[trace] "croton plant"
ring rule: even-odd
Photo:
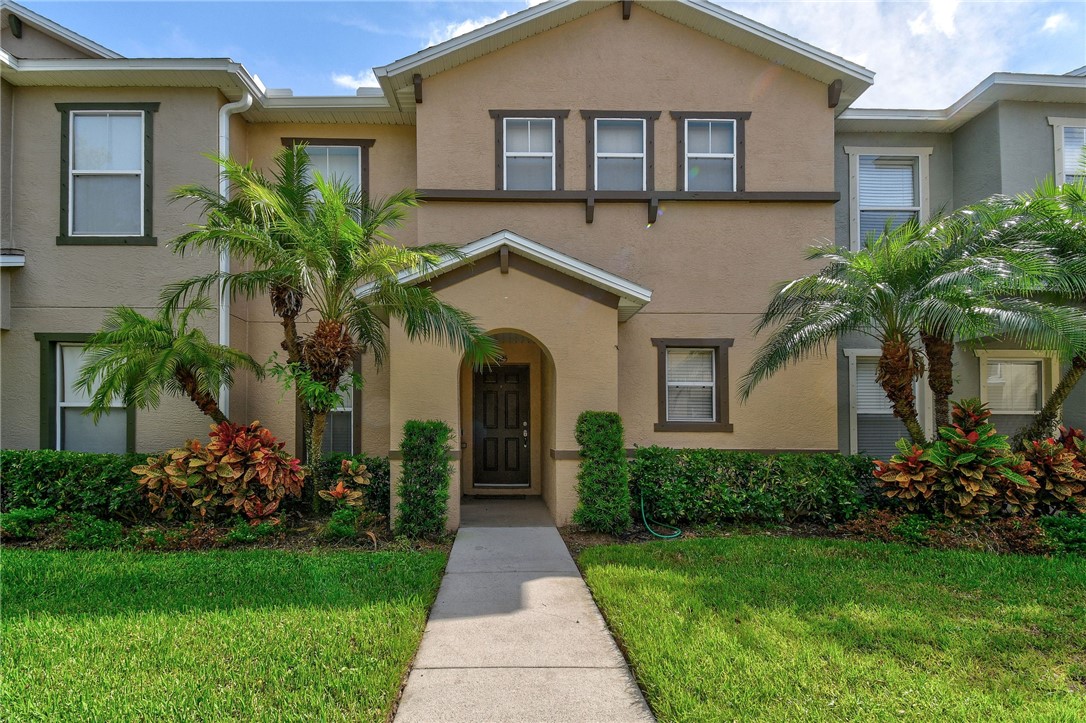
[[[148,458],[147,464],[133,467],[131,471],[140,476],[139,485],[154,512],[170,519],[181,509],[186,509],[203,518],[224,511],[243,514],[254,522],[268,518],[277,511],[282,500],[288,495],[299,496],[304,483],[305,472],[299,460],[285,452],[285,445],[256,420],[247,426],[226,422],[212,425],[208,443],[204,446],[197,440],[189,440],[184,447],[169,450],[161,456]]]

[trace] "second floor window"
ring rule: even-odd
[[[686,191],[719,191],[726,192],[736,190],[736,120],[686,119],[685,124],[685,144],[686,154],[684,166]]]
[[[1072,183],[1086,179],[1086,126],[1063,126],[1062,178],[1064,183]]]
[[[863,248],[869,240],[882,234],[888,226],[893,229],[911,220],[925,221],[928,214],[927,181],[929,162],[932,148],[862,147],[844,147],[849,160],[850,246],[855,250]]]
[[[865,241],[869,236],[881,234],[887,226],[896,227],[911,220],[920,220],[919,158],[914,156],[891,156],[861,155],[859,161],[859,227],[861,240]]]
[[[645,119],[595,118],[595,190],[625,190],[646,191],[646,123]]]
[[[315,173],[319,173],[326,182],[345,183],[349,184],[352,189],[356,191],[362,188],[362,148],[358,146],[336,145],[323,146],[319,145],[308,145],[306,151],[310,160],[309,179],[311,183]]]
[[[70,162],[68,192],[69,236],[133,237],[144,236],[144,113],[140,111],[73,111],[70,116],[69,151]]]
[[[555,190],[555,120],[551,118],[504,118],[504,145],[503,182],[505,190]]]

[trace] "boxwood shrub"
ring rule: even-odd
[[[91,514],[99,518],[116,518],[128,521],[135,521],[150,517],[150,509],[139,493],[136,476],[130,471],[133,466],[146,463],[148,454],[97,454],[50,450],[0,450],[0,473],[2,480],[0,487],[0,505],[4,511],[21,507],[48,508],[66,512]]]
[[[579,416],[575,429],[576,440],[580,447],[581,460],[577,488],[579,503],[573,514],[573,522],[595,531],[616,534],[627,531],[632,524],[628,466],[624,443],[621,417],[615,412],[585,411]]]
[[[445,422],[409,420],[405,423],[403,440],[401,446],[403,457],[402,476],[399,489],[400,499],[397,509],[396,533],[416,538],[435,538],[445,533],[450,477],[449,446],[452,430]]]
[[[735,522],[789,522],[804,520],[825,523],[847,521],[871,505],[873,496],[870,458],[829,453],[785,453],[775,454],[709,449],[676,449],[653,446],[637,449],[630,466],[631,486],[635,504],[643,492],[647,512],[655,519],[669,524],[711,526]]]

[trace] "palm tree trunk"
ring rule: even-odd
[[[1070,366],[1045,403],[1042,409],[1031,423],[1013,436],[1012,441],[1012,449],[1022,449],[1026,441],[1042,439],[1051,435],[1062,407],[1073,389],[1086,373],[1086,354],[1081,354],[1072,358]]]
[[[312,416],[312,426],[308,449],[308,457],[307,462],[314,471],[316,467],[320,462],[322,455],[322,443],[327,421],[327,413],[311,412]]]
[[[950,424],[950,397],[953,392],[953,342],[938,335],[920,333],[928,362],[928,385],[933,395],[934,421],[937,429]]]
[[[213,395],[200,389],[196,376],[191,369],[181,366],[175,371],[175,376],[190,399],[204,414],[212,418],[217,424],[229,421],[222,412]]]
[[[906,340],[888,340],[883,343],[881,356],[878,363],[876,379],[883,388],[893,407],[893,414],[901,419],[914,443],[923,445],[928,441],[918,419],[915,401],[914,383],[923,374],[923,363],[916,351]]]

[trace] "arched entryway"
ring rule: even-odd
[[[553,486],[553,461],[547,453],[554,446],[556,377],[554,359],[543,344],[523,330],[500,328],[489,332],[500,344],[504,359],[501,364],[475,370],[465,359],[461,363],[459,384],[460,394],[461,470],[462,494],[466,496],[546,496]]]

